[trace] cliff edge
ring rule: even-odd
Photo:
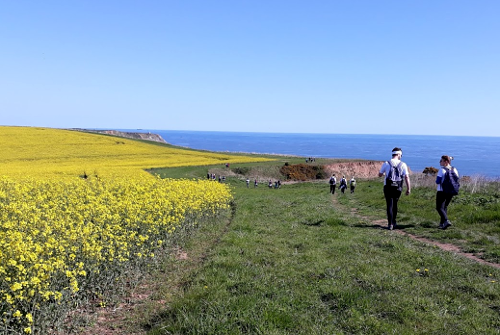
[[[349,178],[354,176],[356,178],[377,178],[380,167],[383,162],[373,161],[364,161],[360,162],[346,162],[329,164],[324,167],[329,177],[334,173],[336,174],[338,178],[344,175]]]

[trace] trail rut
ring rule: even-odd
[[[500,264],[496,263],[489,262],[471,253],[467,253],[462,251],[458,246],[452,244],[439,242],[437,241],[422,237],[409,233],[401,229],[396,229],[389,232],[391,233],[398,234],[429,245],[435,246],[439,248],[444,251],[451,252],[461,256],[477,262],[483,264],[496,268],[500,269]],[[387,230],[387,219],[382,219],[374,220],[371,218],[361,215],[357,213],[357,208],[351,208],[350,215],[364,220],[368,222],[374,228],[383,229]],[[339,205],[337,200],[337,196],[332,196],[332,203],[337,206]]]

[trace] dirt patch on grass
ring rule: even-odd
[[[451,252],[477,262],[483,264],[496,268],[500,269],[500,264],[496,263],[492,263],[485,260],[472,253],[467,253],[462,251],[460,247],[453,244],[440,242],[412,234],[400,229],[396,229],[391,232],[405,236],[406,236],[414,240],[437,247],[444,251]],[[350,213],[352,215],[365,220],[371,225],[375,228],[384,229],[388,230],[387,225],[387,219],[382,219],[374,220],[370,218],[363,216],[359,215],[356,208],[351,208]],[[332,196],[332,202],[337,205],[338,203],[336,196]]]
[[[464,252],[457,246],[452,244],[440,242],[421,237],[411,234],[401,230],[396,229],[394,232],[411,238],[418,241],[435,246],[445,251],[452,252],[459,255],[482,264],[488,265],[496,268],[500,269],[500,264],[488,262],[472,253],[468,253]]]

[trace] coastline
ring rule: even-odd
[[[168,142],[164,140],[162,136],[158,134],[149,132],[145,133],[146,132],[129,132],[114,130],[97,130],[78,128],[70,128],[70,130],[80,131],[85,132],[96,133],[110,135],[126,138],[144,140],[156,142],[168,144]]]
[[[314,157],[318,159],[330,159],[372,161],[385,161],[387,155],[381,149],[386,148],[392,148],[395,142],[406,150],[403,160],[410,167],[413,172],[422,172],[428,167],[437,167],[436,159],[443,154],[450,154],[456,158],[453,165],[458,168],[462,176],[481,177],[492,181],[500,179],[500,138],[496,138],[424,136],[354,135],[332,134],[277,134],[225,132],[189,131],[180,131],[137,129],[103,130],[77,129],[79,130],[171,144],[178,147],[194,150],[251,155],[266,155],[286,157]],[[486,166],[477,163],[486,159],[492,163]]]

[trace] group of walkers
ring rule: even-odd
[[[282,181],[278,180],[274,182],[274,188],[276,189],[281,188],[281,182]],[[268,186],[271,190],[273,188],[273,184],[272,180],[269,180],[268,182]]]
[[[282,181],[278,180],[273,183],[273,181],[271,180],[268,181],[268,186],[270,189],[274,188],[276,189],[281,188],[281,182]],[[254,188],[257,188],[258,186],[258,182],[256,178],[254,181]],[[246,181],[246,185],[248,189],[251,181],[247,178]]]
[[[212,173],[207,173],[207,179],[210,180],[216,181],[217,179],[216,175],[214,173],[210,174]],[[219,175],[218,180],[221,183],[225,182],[226,178],[225,176]]]
[[[403,185],[403,179],[406,186],[406,195],[410,195],[411,191],[411,186],[408,168],[406,164],[401,160],[403,153],[401,148],[397,147],[392,150],[392,158],[382,164],[378,175],[381,177],[385,175],[384,182],[384,195],[386,202],[388,229],[392,230],[397,227],[398,202],[402,193]],[[440,217],[439,229],[447,229],[451,224],[448,218],[447,212],[448,206],[454,195],[458,194],[459,184],[459,175],[457,169],[451,166],[452,156],[443,155],[440,160],[440,168],[438,171],[435,183],[437,184],[436,203],[436,209]]]
[[[387,221],[389,230],[394,230],[397,226],[398,203],[403,190],[403,183],[406,184],[406,195],[411,195],[411,185],[408,167],[401,159],[403,154],[402,149],[396,146],[392,151],[392,156],[390,160],[384,162],[381,167],[378,174],[379,177],[385,176],[383,191],[386,202]],[[436,209],[440,217],[439,229],[446,229],[452,225],[448,218],[447,210],[453,196],[458,194],[459,186],[459,175],[457,169],[451,166],[452,156],[443,155],[440,160],[440,168],[437,173],[436,182],[437,187],[436,200]],[[336,175],[334,174],[329,178],[330,193],[335,194],[337,183]],[[348,187],[348,182],[343,174],[339,184],[339,188],[343,195]],[[269,180],[268,185],[269,188],[281,188],[281,181],[275,181]],[[356,186],[356,181],[353,175],[349,182],[350,192],[354,193]],[[207,173],[207,179],[217,180],[215,174]],[[219,182],[225,182],[225,176],[219,176]],[[254,181],[254,188],[258,188],[258,182],[256,178]],[[250,180],[246,178],[246,185],[248,189],[250,185]],[[314,161],[314,158],[308,158],[309,161]],[[229,167],[228,163],[225,167]]]
[[[330,192],[331,194],[335,194],[336,186],[337,182],[336,175],[334,174],[329,178]],[[347,189],[347,181],[345,177],[345,175],[344,174],[340,180],[339,185],[340,192],[344,194],[346,189]],[[354,192],[356,185],[356,181],[354,177],[354,176],[350,179],[349,184],[351,193],[355,193]]]
[[[388,229],[393,231],[397,226],[398,202],[402,193],[403,187],[403,181],[406,185],[406,195],[410,195],[411,191],[411,186],[408,168],[406,164],[401,160],[403,152],[401,148],[397,147],[392,150],[392,158],[383,163],[378,174],[379,177],[385,176],[383,192],[386,202],[386,208],[388,224]],[[459,175],[457,169],[451,166],[451,162],[453,157],[445,155],[440,158],[440,168],[437,173],[436,182],[437,186],[436,201],[436,209],[440,217],[439,229],[446,229],[452,225],[448,218],[447,209],[454,195],[458,194],[459,184]],[[330,193],[335,194],[337,184],[337,180],[334,173],[329,179]],[[343,194],[347,188],[347,181],[344,174],[339,182],[339,188]],[[353,176],[349,183],[351,192],[354,192],[356,185],[356,181]]]

